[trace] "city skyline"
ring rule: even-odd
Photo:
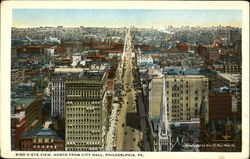
[[[220,26],[218,25],[225,26],[242,27],[242,10],[171,10],[139,9],[13,9],[13,22],[12,27],[33,27],[48,26],[53,27],[57,26],[74,27],[84,26],[89,27],[128,27],[133,26],[141,28],[160,27],[164,27],[170,25],[178,27],[185,26],[197,27],[199,26],[203,27]]]

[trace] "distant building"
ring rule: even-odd
[[[234,74],[222,73],[218,73],[217,76],[218,81],[219,79],[220,85],[221,86],[226,86],[231,90],[232,90],[234,94],[236,94],[239,98],[241,95],[241,74]]]
[[[82,68],[55,68],[55,69],[51,76],[51,115],[58,114],[64,117],[65,99],[65,80],[68,79],[73,78],[77,78],[79,75],[83,70]]]
[[[213,45],[213,47],[218,48],[222,48],[223,47],[223,43],[219,40],[214,40]]]
[[[213,64],[213,70],[217,71],[224,72],[224,65],[222,64]]]
[[[23,52],[22,53],[37,54],[41,54],[45,52],[45,48],[44,50],[45,46],[41,45],[37,45],[39,46],[27,46],[25,47]]]
[[[153,62],[153,59],[151,55],[143,54],[139,53],[137,57],[137,64],[140,65],[146,65],[151,64],[152,66]]]
[[[241,64],[237,63],[228,63],[224,65],[224,69],[225,73],[232,74],[240,74],[242,69],[241,68]]]
[[[23,134],[21,138],[21,150],[24,151],[64,151],[64,140],[54,131],[47,127],[40,126],[36,128],[34,128],[32,129]]]
[[[17,48],[13,47],[15,48],[11,48],[11,58],[16,58],[17,56]]]
[[[24,69],[11,69],[11,84],[15,84],[14,85],[24,82],[25,78],[24,71]]]
[[[199,55],[203,57],[208,58],[208,47],[203,45],[198,45],[197,50],[196,50]]]
[[[104,150],[104,146],[106,137],[106,133],[108,124],[107,113],[106,90],[106,80],[107,76],[105,72],[91,71],[80,74],[80,78],[69,79],[65,81],[66,98],[65,121],[65,151],[100,151]]]
[[[208,53],[209,59],[215,61],[219,59],[220,57],[220,55],[218,51],[216,50],[210,50],[212,51],[208,51]]]
[[[180,52],[184,52],[187,53],[189,49],[188,45],[186,43],[182,43],[178,42],[180,43],[176,43],[176,46]]]

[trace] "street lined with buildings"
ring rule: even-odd
[[[177,28],[170,26],[163,31],[152,28],[86,28],[82,26],[78,28],[65,28],[60,25],[56,28],[46,27],[25,29],[13,28],[11,82],[11,114],[12,150],[69,151],[209,151],[241,151],[241,101],[242,97],[241,88],[241,29],[232,27],[185,27]],[[219,144],[224,146],[208,146],[207,145]],[[50,37],[52,33],[58,38]],[[52,32],[44,37],[47,32]]]

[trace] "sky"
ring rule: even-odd
[[[80,26],[91,27],[128,27],[133,26],[142,28],[143,27],[165,27],[170,25],[178,27],[183,26],[216,26],[220,25],[225,26],[229,26],[241,27],[242,19],[242,10],[176,10],[144,9],[13,9],[12,16],[13,17],[12,24],[13,27],[28,27],[51,26],[78,27]]]

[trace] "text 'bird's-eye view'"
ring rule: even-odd
[[[13,22],[11,32],[11,151],[142,151],[157,152],[161,151],[176,152],[242,152],[242,93],[241,89],[242,65],[242,10],[188,10],[112,9],[12,9]]]

